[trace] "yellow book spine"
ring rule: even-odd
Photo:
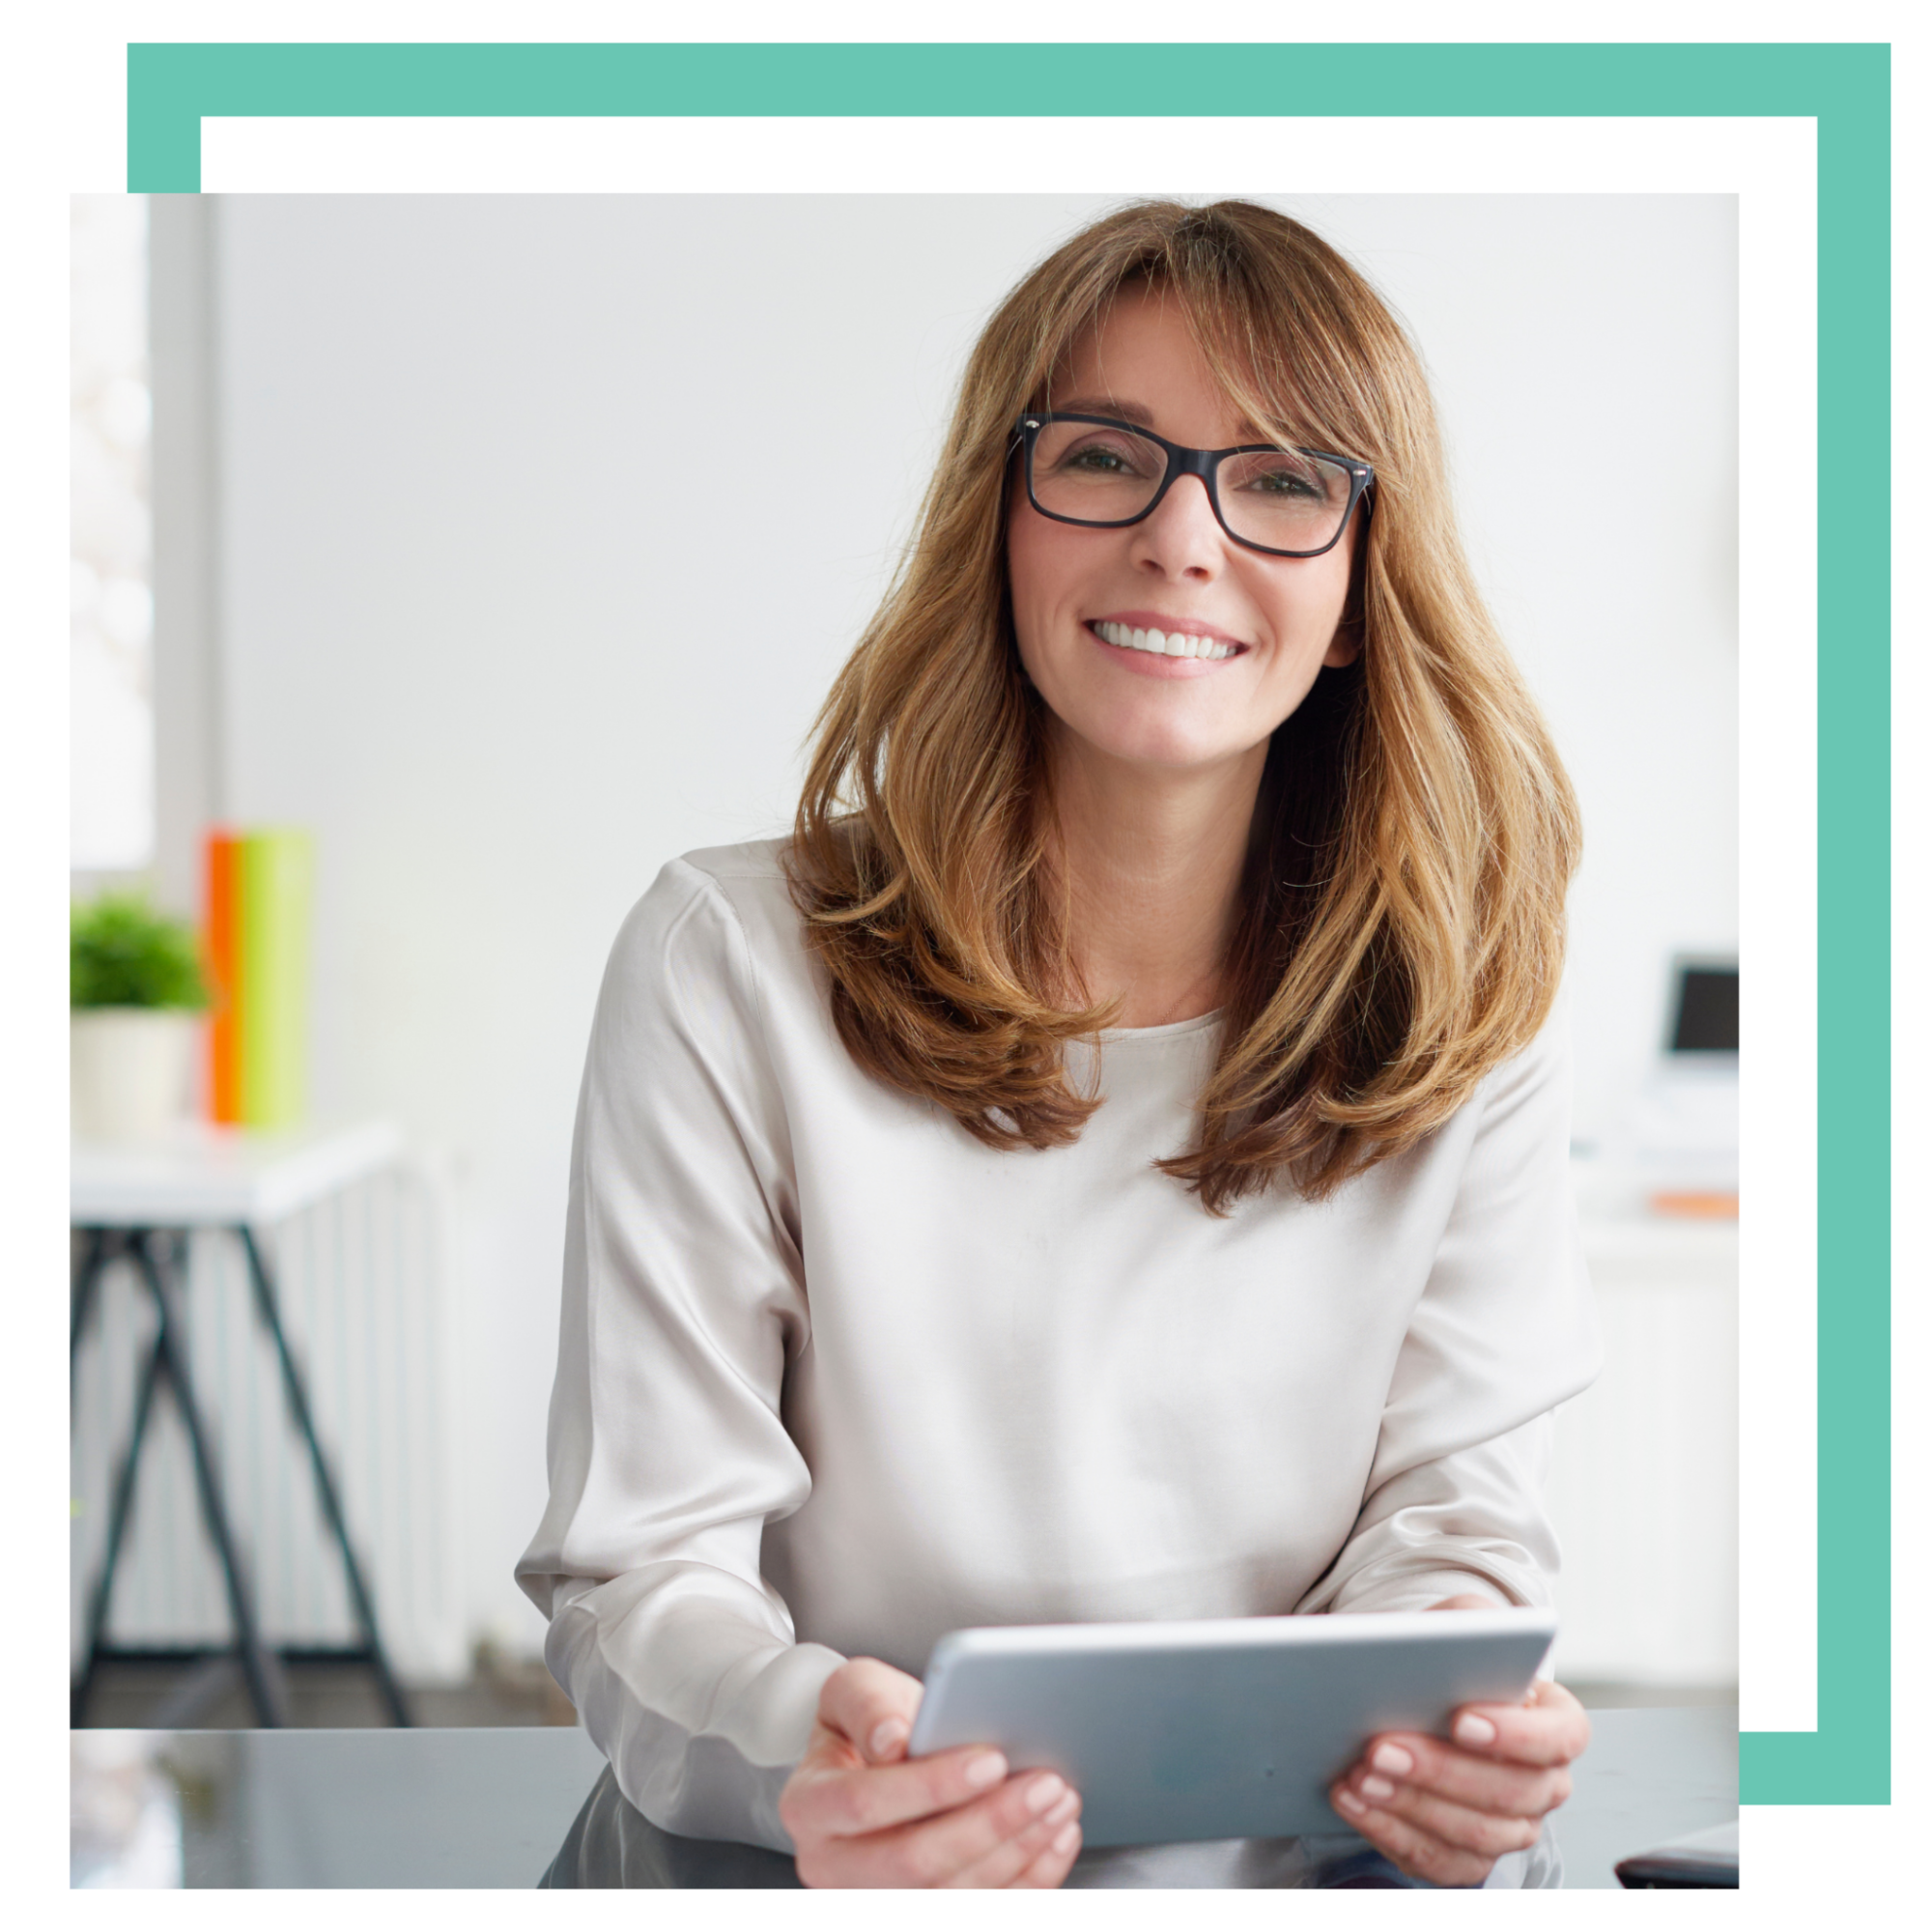
[[[241,945],[242,1000],[241,1054],[242,1118],[248,1126],[288,1126],[303,1118],[307,1107],[308,959],[313,868],[312,843],[307,833],[290,828],[245,832],[241,840]]]

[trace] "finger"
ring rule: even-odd
[[[810,1747],[785,1791],[782,1820],[795,1840],[808,1835],[860,1836],[951,1811],[980,1798],[1007,1777],[1008,1764],[1000,1752],[971,1747],[877,1767],[819,1760]],[[824,1730],[815,1735],[833,1740],[839,1750],[851,1748]]]
[[[1062,1827],[1052,1841],[1015,1880],[1007,1889],[1055,1889],[1062,1886],[1078,1857],[1083,1844],[1082,1830],[1077,1820]]]
[[[1465,1749],[1491,1757],[1536,1765],[1569,1764],[1586,1747],[1590,1735],[1589,1718],[1574,1694],[1552,1680],[1538,1680],[1527,1703],[1521,1705],[1475,1704],[1462,1708],[1451,1726],[1455,1742]]]
[[[1365,1805],[1346,1785],[1331,1789],[1331,1800],[1344,1820],[1409,1875],[1441,1887],[1473,1887],[1482,1885],[1495,1861],[1492,1858],[1444,1843],[1411,1823],[1378,1807]]]
[[[1567,1800],[1571,1791],[1570,1774],[1563,1765],[1541,1766],[1500,1761],[1470,1752],[1427,1735],[1398,1733],[1376,1739],[1347,1778],[1350,1786],[1372,1803],[1383,1801],[1397,1788],[1427,1790],[1472,1809],[1503,1814],[1539,1817]]]
[[[1347,1786],[1365,1807],[1396,1818],[1446,1845],[1493,1861],[1505,1854],[1527,1849],[1541,1834],[1543,1814],[1499,1813],[1461,1804],[1424,1787],[1395,1786],[1373,1777]]]
[[[810,1882],[820,1885],[854,1885],[929,1888],[955,1884],[995,1883],[963,1876],[1027,1829],[1068,1793],[1062,1779],[1049,1774],[1011,1779],[970,1805],[872,1834],[817,1841]],[[887,1774],[872,1771],[859,1776],[875,1778]],[[1009,1868],[1017,1869],[1026,1860],[1014,1859]]]
[[[921,1681],[873,1658],[850,1659],[828,1678],[819,1694],[818,1720],[850,1741],[869,1762],[888,1762],[903,1756],[923,1691]]]
[[[971,1876],[977,1867],[988,1863],[1009,1873],[1026,1861],[1001,1858],[1002,1850],[1026,1833],[1045,1812],[1061,1804],[1071,1795],[1064,1780],[1053,1773],[1041,1772],[1010,1778],[978,1803],[904,1830],[907,1883],[922,1886],[995,1884],[997,1879]]]
[[[1031,1815],[1022,1828],[957,1870],[947,1883],[955,1887],[1003,1888],[1021,1883],[1024,1874],[1045,1856],[1050,1860],[1054,1843],[1069,1826],[1075,1825],[1081,1808],[1080,1795],[1057,1777],[1038,1776],[1037,1789],[1025,1794]]]

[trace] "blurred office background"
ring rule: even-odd
[[[1106,205],[1090,197],[131,197],[75,201],[73,845],[76,894],[143,879],[162,905],[202,917],[201,839],[214,822],[304,826],[316,844],[310,1045],[315,1119],[394,1123],[408,1154],[382,1181],[277,1230],[290,1313],[398,1663],[429,1720],[568,1718],[541,1689],[541,1624],[510,1575],[540,1512],[568,1151],[579,1068],[605,952],[626,910],[671,855],[784,827],[812,714],[885,583],[935,452],[964,353],[996,299],[1035,259]],[[1736,1677],[1736,1280],[1734,1055],[1668,1053],[1684,961],[1732,965],[1737,950],[1736,217],[1729,196],[1271,197],[1350,253],[1406,321],[1435,382],[1467,543],[1504,631],[1550,719],[1586,813],[1567,982],[1577,1055],[1577,1166],[1610,1354],[1604,1382],[1563,1415],[1551,1502],[1568,1548],[1559,1666],[1605,1701],[1727,1695]],[[346,1614],[279,1425],[244,1409],[261,1365],[218,1337],[243,1297],[213,1261],[194,1288],[229,1463],[270,1622],[287,1641],[323,1640]],[[126,1640],[222,1636],[222,1608],[177,1432],[146,1473],[115,1620]],[[96,1560],[109,1458],[125,1432],[131,1288],[75,1382],[76,1599]],[[164,1682],[104,1684],[95,1722],[142,1722]],[[320,1720],[362,1721],[346,1685]]]

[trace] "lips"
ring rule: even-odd
[[[1237,654],[1242,647],[1235,642],[1179,628],[1165,631],[1155,626],[1138,627],[1113,620],[1094,620],[1089,628],[1103,641],[1116,647],[1159,656],[1218,662]]]
[[[1101,613],[1090,621],[1094,623],[1121,624],[1135,629],[1156,629],[1167,635],[1178,634],[1208,639],[1217,642],[1246,648],[1248,640],[1202,617],[1151,609],[1132,608]]]
[[[1185,681],[1215,677],[1251,648],[1235,640],[1179,628],[1179,620],[1167,620],[1178,627],[1172,633],[1155,626],[1129,626],[1120,618],[1087,620],[1084,627],[1111,665],[1121,670],[1146,679]]]

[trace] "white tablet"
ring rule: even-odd
[[[1000,1747],[1014,1769],[1052,1768],[1082,1793],[1083,1840],[1094,1846],[1346,1832],[1350,1828],[1328,1802],[1327,1788],[1378,1732],[1401,1728],[1446,1736],[1455,1710],[1468,1702],[1513,1702],[1523,1698],[1556,1631],[1548,1610],[1498,1609],[969,1629],[944,1636],[931,1653],[909,1749],[916,1755],[974,1743]]]

